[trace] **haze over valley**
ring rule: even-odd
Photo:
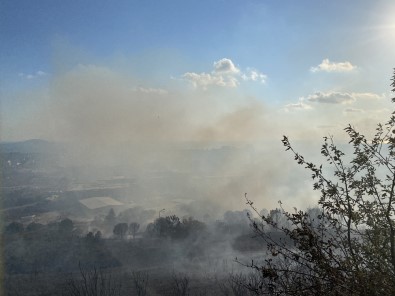
[[[295,217],[303,217],[310,227],[329,226],[318,206],[324,190],[313,190],[312,172],[302,168],[310,166],[303,160],[315,162],[323,174],[333,174],[335,170],[321,146],[323,138],[331,140],[344,152],[347,161],[353,158],[353,145],[344,129],[349,125],[369,137],[377,133],[376,124],[390,118],[393,108],[390,80],[395,62],[395,42],[394,3],[390,1],[265,1],[139,1],[93,2],[46,0],[36,2],[7,0],[0,3],[0,174],[1,196],[0,295],[258,295],[266,282],[269,292],[278,277],[262,265],[282,262],[277,255],[274,245],[293,252],[297,247]],[[387,139],[380,144],[388,153],[391,141]],[[295,254],[293,263],[302,262]]]

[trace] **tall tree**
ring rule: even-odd
[[[130,223],[129,228],[129,232],[133,237],[134,240],[135,238],[135,237],[140,227],[140,224],[135,222],[131,222],[133,223]]]
[[[273,239],[270,234],[265,232],[262,224],[252,220],[254,229],[267,243],[270,257],[264,259],[264,264],[246,264],[259,273],[260,280],[259,284],[243,283],[251,290],[258,294],[285,295],[395,295],[395,115],[395,111],[384,125],[378,124],[375,134],[372,139],[368,139],[351,125],[345,128],[353,153],[348,156],[336,146],[332,137],[324,137],[321,153],[332,169],[327,169],[308,161],[296,151],[285,136],[282,141],[286,149],[292,153],[297,163],[311,171],[314,182],[313,189],[320,192],[319,206],[321,213],[300,211],[288,212],[281,208],[282,212],[290,223],[289,227],[278,225],[271,215],[260,215],[264,222],[281,231],[293,241],[293,246]],[[391,85],[395,92],[395,71]],[[247,199],[249,204],[254,208],[252,201]]]
[[[127,233],[128,229],[128,227],[127,223],[119,223],[114,226],[113,233],[117,236],[121,238],[124,238]]]
[[[116,220],[116,216],[113,208],[111,208],[108,213],[106,217],[105,216],[105,221],[107,225],[111,227],[115,224]]]

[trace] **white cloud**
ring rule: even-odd
[[[33,79],[40,77],[42,77],[48,75],[46,72],[40,70],[32,74],[26,74],[22,72],[18,74],[19,77],[30,80]]]
[[[349,72],[355,69],[357,67],[348,62],[349,61],[341,62],[332,62],[328,59],[324,59],[319,65],[315,67],[311,67],[310,70],[312,72],[318,72],[322,71],[327,72]]]
[[[48,74],[44,72],[40,70],[36,72],[36,76],[44,76]]]
[[[218,75],[206,73],[202,73],[186,72],[182,77],[187,80],[191,82],[194,87],[200,87],[204,89],[208,89],[206,88],[211,85],[221,86],[236,87],[239,83],[236,77],[228,76]]]
[[[262,73],[257,70],[253,69],[247,69],[247,72],[242,74],[242,79],[246,81],[258,81],[265,84],[267,77],[266,75]]]
[[[313,108],[310,105],[306,104],[301,100],[297,103],[292,103],[285,105],[285,111],[300,110],[308,110]]]
[[[220,60],[215,62],[214,63],[214,72],[217,73],[224,73],[235,74],[240,72],[240,71],[234,64],[231,60],[227,58],[224,58]]]
[[[351,93],[343,92],[345,93],[337,92],[317,92],[311,95],[310,95],[305,98],[300,98],[303,100],[305,99],[310,102],[330,104],[349,104],[354,102],[359,99],[372,100],[377,100],[386,96],[384,95],[380,95],[372,93],[357,93],[353,92]]]
[[[196,88],[202,88],[206,90],[209,86],[215,86],[235,88],[240,84],[240,80],[248,81],[252,81],[264,83],[267,77],[266,75],[254,69],[247,68],[247,70],[244,74],[238,67],[236,67],[232,60],[227,58],[223,58],[213,63],[213,69],[210,73],[202,72],[203,73],[188,72],[183,74],[182,78],[188,81]]]
[[[348,93],[332,92],[325,93],[321,92],[317,92],[309,96],[305,99],[310,102],[322,103],[331,104],[345,104],[354,102],[357,99],[353,95]]]
[[[380,94],[370,93],[352,93],[353,96],[358,99],[376,100],[378,100],[386,97],[385,94],[379,95]]]

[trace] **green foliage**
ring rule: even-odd
[[[186,236],[191,235],[196,235],[206,230],[206,226],[203,222],[196,220],[191,217],[185,219],[184,220],[183,218],[181,226]]]
[[[171,216],[161,217],[155,220],[155,221],[152,226],[149,230],[153,236],[164,237],[168,237],[175,238],[179,232],[181,228],[181,223],[179,217],[178,217],[174,215]]]
[[[43,273],[62,272],[69,272],[73,270],[77,267],[79,262],[85,266],[116,267],[121,263],[113,256],[112,251],[103,241],[93,237],[93,233],[89,234],[85,237],[81,238],[74,235],[70,236],[59,233],[57,228],[53,230],[44,225],[39,232],[30,232],[26,231],[20,235],[8,237],[4,246],[4,268],[7,274],[25,274],[38,271]]]
[[[129,235],[130,233],[133,237],[133,239],[134,239],[140,227],[140,224],[135,222],[131,222],[133,223],[130,223],[129,228]]]
[[[43,229],[45,226],[42,224],[33,222],[29,224],[28,224],[26,228],[26,231],[31,232],[36,232]]]
[[[206,225],[204,223],[194,219],[190,217],[181,221],[180,218],[175,215],[170,216],[162,217],[155,219],[154,223],[147,225],[147,233],[151,236],[157,237],[177,239],[181,239],[189,237],[194,235],[195,236],[202,232],[206,229]]]
[[[395,112],[384,125],[379,124],[376,129],[376,134],[369,140],[350,125],[345,128],[353,154],[348,156],[336,146],[332,137],[324,137],[321,154],[332,169],[309,162],[301,155],[294,150],[287,137],[282,140],[285,148],[293,154],[296,162],[310,171],[314,180],[313,189],[320,193],[319,206],[319,213],[300,211],[288,212],[281,208],[282,213],[289,222],[289,226],[279,226],[271,215],[261,215],[262,223],[253,222],[253,228],[267,243],[269,253],[263,264],[252,263],[247,265],[260,274],[261,280],[258,285],[244,284],[257,294],[286,295],[395,295],[395,134]],[[280,241],[276,241],[265,231],[264,224],[268,224],[274,229],[282,232],[293,241],[294,246],[290,246]],[[395,73],[391,85],[395,87]],[[254,208],[251,200],[246,201]]]
[[[395,67],[394,70],[394,74],[391,80],[392,81],[391,85],[392,89],[392,92],[395,92]],[[395,98],[392,98],[392,102],[395,102]]]
[[[117,236],[121,238],[125,238],[123,237],[127,234],[128,228],[128,224],[126,223],[119,223],[114,226],[113,233]]]
[[[59,223],[59,232],[63,234],[70,234],[73,230],[74,226],[72,220],[71,220],[67,218],[63,220]]]
[[[96,241],[100,241],[102,239],[102,235],[101,231],[98,231],[96,232],[94,237]]]
[[[102,237],[102,233],[99,231],[97,231],[94,235],[93,232],[88,232],[88,233],[85,238],[87,242],[92,243],[97,243],[101,241]]]

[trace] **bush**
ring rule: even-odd
[[[329,176],[328,170],[324,171],[322,165],[318,166],[308,161],[294,150],[287,137],[282,140],[285,148],[293,154],[296,162],[311,171],[314,182],[313,189],[320,192],[319,211],[297,211],[290,213],[281,208],[282,213],[289,222],[289,226],[281,226],[269,215],[260,215],[263,223],[259,223],[251,219],[255,232],[267,242],[269,253],[263,264],[247,264],[260,275],[260,283],[253,285],[243,284],[257,294],[286,295],[395,295],[395,148],[395,111],[386,124],[377,126],[375,136],[370,141],[350,125],[344,129],[349,137],[353,154],[348,156],[336,146],[332,137],[325,137],[321,153],[333,170],[333,175]],[[264,223],[281,232],[294,242],[292,247],[280,241],[275,241],[263,228]],[[246,199],[252,208],[258,213],[251,200]],[[395,92],[395,73],[391,84]]]
[[[200,233],[201,233],[206,229],[206,225],[202,222],[199,221],[192,218],[184,219],[182,221],[175,215],[170,216],[162,217],[156,219],[153,223],[148,225],[146,231],[150,236],[166,238],[179,239],[184,239],[192,236],[196,237]]]
[[[69,296],[94,296],[98,295],[103,296],[121,296],[121,285],[119,281],[111,277],[111,274],[106,274],[96,268],[89,270],[85,270],[79,265],[80,274],[80,278],[71,277],[67,283],[65,291],[62,295]]]

